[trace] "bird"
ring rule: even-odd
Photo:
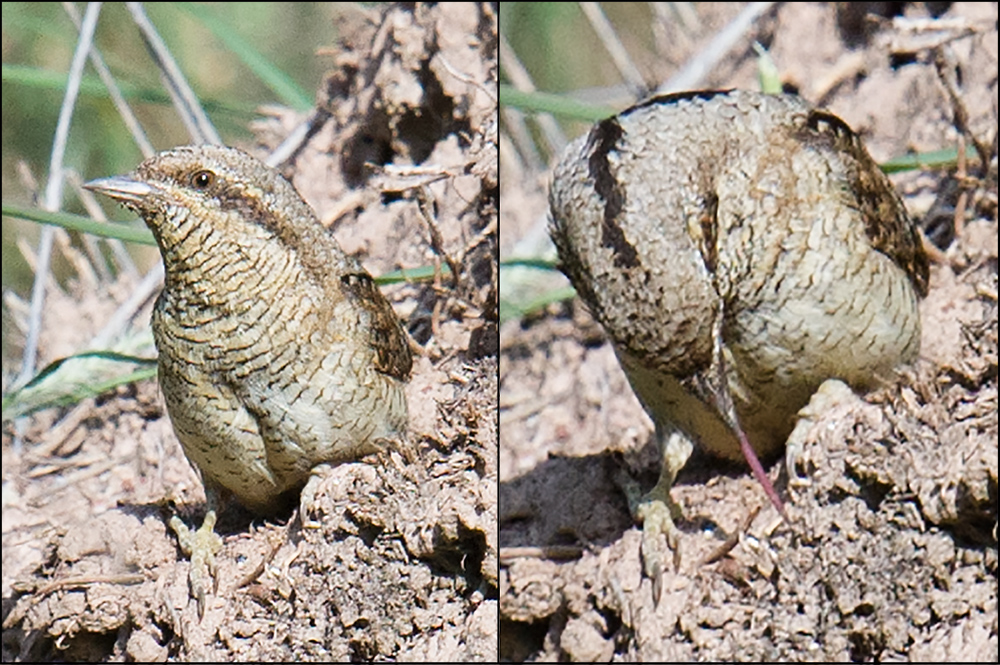
[[[205,607],[205,566],[215,576],[214,558],[222,543],[213,530],[220,496],[230,495],[255,514],[270,515],[284,508],[318,465],[356,460],[404,439],[408,420],[405,386],[412,369],[411,350],[402,323],[359,260],[345,253],[289,181],[249,153],[228,146],[180,146],[154,155],[128,174],[93,180],[84,186],[112,198],[138,214],[153,233],[165,268],[164,286],[154,305],[151,325],[158,358],[158,378],[172,426],[188,459],[202,474],[209,506],[201,528],[192,533],[176,515],[170,522],[192,564],[189,582],[201,616]]]
[[[635,518],[643,523],[642,555],[644,573],[656,582],[664,569],[664,540],[679,564],[678,507],[670,495],[671,485],[695,447],[727,460],[745,459],[782,516],[786,511],[758,459],[778,454],[792,431],[798,414],[829,381],[864,391],[918,355],[920,342],[919,299],[928,293],[929,263],[917,229],[900,198],[856,134],[841,118],[794,95],[734,90],[700,90],[653,97],[599,123],[567,147],[554,170],[550,191],[550,235],[557,249],[561,269],[605,331],[634,392],[652,420],[662,466],[656,487],[630,502]]]

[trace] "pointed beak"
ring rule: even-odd
[[[106,195],[124,203],[140,203],[155,192],[154,187],[144,182],[135,180],[126,175],[95,179],[85,183],[84,188]]]

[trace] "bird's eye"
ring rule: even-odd
[[[201,170],[196,172],[191,176],[190,181],[192,186],[197,189],[202,190],[209,188],[215,182],[215,174],[209,170]]]

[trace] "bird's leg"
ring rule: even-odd
[[[798,411],[796,424],[786,443],[786,455],[785,460],[789,487],[804,487],[809,485],[811,481],[798,475],[797,467],[810,431],[824,414],[838,407],[856,407],[862,401],[847,384],[838,379],[826,379],[811,397],[809,403]]]
[[[662,460],[661,472],[657,484],[644,495],[636,482],[624,473],[620,481],[627,498],[634,519],[643,524],[641,553],[644,574],[653,581],[654,599],[658,602],[661,594],[663,569],[666,553],[664,543],[673,553],[674,568],[679,567],[680,557],[678,530],[674,521],[681,519],[681,509],[670,496],[670,491],[679,470],[685,465],[693,450],[692,442],[683,432],[675,428],[657,423],[655,436]]]
[[[178,537],[178,542],[182,550],[190,559],[189,582],[191,594],[197,601],[199,619],[203,618],[206,604],[206,572],[213,581],[213,593],[217,593],[218,583],[216,556],[222,548],[223,542],[221,538],[214,530],[217,518],[216,508],[219,502],[219,498],[215,489],[206,483],[207,512],[200,528],[193,532],[176,514],[171,518],[169,524]]]

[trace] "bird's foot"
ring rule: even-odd
[[[675,524],[683,517],[680,506],[670,497],[668,485],[659,484],[647,493],[643,494],[635,480],[624,475],[618,480],[625,493],[634,519],[642,524],[642,539],[640,552],[644,575],[650,579],[653,585],[654,600],[658,603],[662,592],[662,579],[669,559],[675,570],[680,566],[680,557],[679,530]]]
[[[798,475],[798,469],[805,445],[810,437],[812,429],[824,414],[839,406],[848,407],[860,401],[860,399],[847,384],[837,378],[824,381],[812,396],[808,404],[798,411],[796,424],[787,441],[785,460],[789,487],[808,487],[811,483],[810,479]]]
[[[217,593],[218,585],[216,556],[222,548],[223,540],[214,531],[217,518],[215,510],[210,509],[206,515],[200,528],[193,532],[178,516],[173,516],[169,523],[171,528],[177,535],[179,544],[184,554],[190,557],[191,563],[189,574],[189,582],[191,594],[197,601],[199,619],[203,618],[206,604],[206,576],[213,580],[213,593]]]

